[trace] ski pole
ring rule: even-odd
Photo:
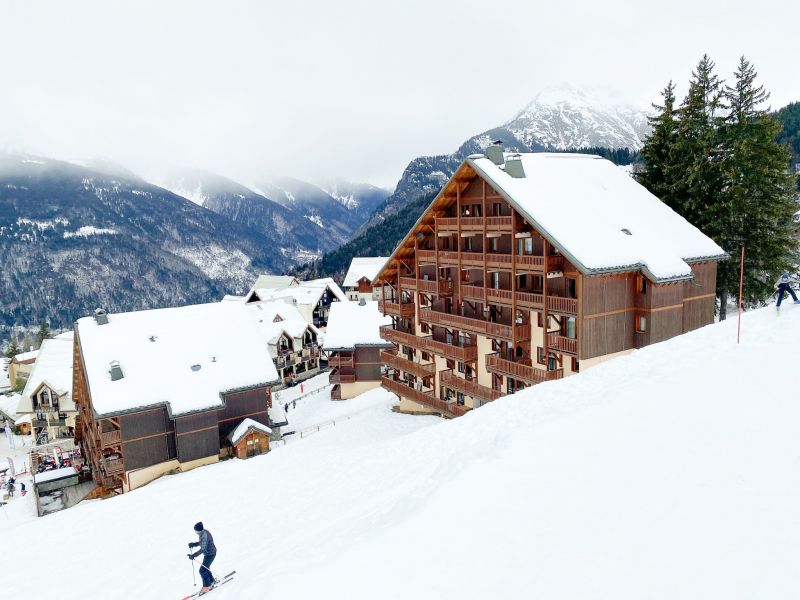
[[[196,587],[196,578],[194,570],[194,566],[192,564],[193,559],[190,558],[190,566],[192,573],[193,583],[193,587]]]

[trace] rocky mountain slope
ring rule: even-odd
[[[69,327],[74,319],[100,307],[115,311],[131,310],[214,300],[225,293],[244,291],[260,271],[282,272],[293,262],[273,248],[282,240],[279,234],[270,237],[199,206],[175,194],[131,176],[119,176],[71,164],[34,157],[0,154],[0,254],[3,258],[0,273],[0,327],[35,324],[47,318],[53,328]]]
[[[358,235],[400,210],[409,202],[423,194],[439,189],[466,157],[473,153],[481,152],[495,140],[501,140],[507,150],[518,152],[560,151],[590,148],[599,149],[636,151],[641,147],[647,130],[646,112],[624,104],[615,104],[596,92],[577,89],[569,86],[560,86],[542,91],[534,99],[507,122],[469,138],[453,154],[420,157],[411,161],[403,173],[394,193],[381,205],[359,231]]]

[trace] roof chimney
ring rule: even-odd
[[[103,325],[108,324],[108,317],[107,313],[103,309],[97,308],[95,311],[94,316],[95,320],[98,325]]]
[[[508,175],[514,178],[524,178],[525,174],[520,154],[515,154],[508,157],[505,162],[505,170]]]
[[[113,361],[110,363],[110,367],[109,371],[111,376],[111,380],[116,381],[122,379],[124,375],[120,365],[119,361]]]
[[[504,162],[504,148],[501,142],[493,142],[493,144],[489,146],[485,149],[485,156],[490,160],[496,165],[502,165]]]

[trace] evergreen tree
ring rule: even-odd
[[[663,100],[663,105],[651,104],[658,114],[647,118],[651,127],[651,134],[646,138],[641,154],[643,161],[643,171],[637,175],[637,179],[654,194],[670,205],[676,204],[672,196],[674,184],[669,178],[671,171],[670,167],[674,146],[676,141],[678,122],[676,116],[674,85],[671,80],[661,93]]]
[[[41,346],[42,342],[46,339],[50,337],[50,332],[48,322],[43,320],[40,324],[39,329],[37,336],[37,341],[39,346]]]
[[[16,355],[22,353],[16,336],[13,336],[9,348],[6,353],[6,357],[11,359]]]
[[[781,272],[796,269],[798,245],[796,238],[797,228],[792,218],[797,208],[794,200],[795,178],[789,171],[790,155],[788,148],[777,141],[781,126],[764,105],[770,96],[762,86],[756,84],[757,71],[745,57],[741,57],[734,76],[733,85],[725,86],[723,92],[723,105],[726,115],[719,129],[723,185],[721,201],[711,213],[718,221],[716,241],[732,254],[732,260],[718,266],[717,288],[721,304],[720,319],[724,319],[728,295],[738,297],[739,273],[738,248],[745,245],[745,269],[743,301],[750,304],[762,302],[772,294],[774,281]]]

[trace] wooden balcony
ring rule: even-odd
[[[396,303],[385,300],[379,300],[379,310],[385,314],[392,315],[408,319],[413,318],[415,314],[415,306],[413,302],[405,303]]]
[[[380,355],[382,362],[390,367],[412,374],[418,377],[425,378],[435,375],[435,363],[425,364],[419,363],[409,360],[405,356],[389,351],[382,351]]]
[[[336,370],[331,371],[329,378],[330,383],[336,384],[349,383],[354,383],[356,380],[356,373],[347,373],[343,372],[339,369],[334,369]]]
[[[400,287],[403,289],[412,289],[417,290],[417,281],[415,278],[407,277],[400,277]]]
[[[465,394],[483,401],[493,401],[505,394],[500,391],[481,385],[476,382],[463,379],[457,376],[451,371],[442,371],[439,376],[439,381],[440,385]]]
[[[341,386],[339,385],[334,385],[331,391],[331,399],[334,400],[340,400],[342,399],[341,392]]]
[[[338,353],[328,358],[328,365],[333,368],[339,368],[343,367],[348,368],[354,368],[354,363],[355,363],[353,355],[342,355]]]
[[[432,409],[439,412],[444,416],[460,416],[466,413],[469,409],[458,404],[445,402],[436,398],[431,391],[426,392],[414,389],[403,382],[386,377],[382,377],[381,382],[382,387],[398,395],[412,400],[427,406]]]
[[[419,262],[423,262],[427,264],[435,264],[436,258],[436,250],[428,250],[418,249],[416,252],[416,257]]]
[[[543,270],[544,264],[544,256],[526,255],[517,255],[515,259],[516,265],[520,267],[525,267],[540,271]]]
[[[488,267],[507,269],[512,269],[512,254],[486,253],[486,263]]]
[[[461,261],[462,265],[469,266],[483,266],[483,253],[475,251],[463,251],[461,254]]]
[[[543,295],[539,293],[523,292],[516,292],[516,299],[518,304],[529,308],[540,309],[543,307]]]
[[[110,446],[115,445],[121,443],[121,430],[113,430],[102,432],[100,436],[102,445],[103,446]]]
[[[391,325],[387,325],[380,328],[379,333],[382,339],[397,344],[403,344],[418,349],[425,349],[425,338],[417,336],[413,334],[393,329]]]
[[[517,340],[523,340],[530,339],[531,333],[529,325],[504,325],[483,320],[425,309],[420,309],[420,319],[426,322],[473,333],[485,335],[489,337],[511,339],[515,329]]]
[[[548,333],[547,336],[548,347],[553,350],[577,355],[577,339],[569,338],[556,333]]]
[[[440,264],[451,265],[459,265],[459,253],[455,251],[440,250],[438,253],[438,259]]]
[[[112,459],[107,459],[103,458],[101,464],[107,476],[112,475],[123,472],[125,470],[124,463],[122,458]]]
[[[553,312],[569,314],[577,314],[577,299],[564,297],[548,296],[547,299],[547,310]]]
[[[454,287],[454,284],[452,280],[441,280],[437,281],[433,280],[419,280],[418,287],[419,291],[441,296],[452,295]]]
[[[487,355],[486,360],[486,367],[488,371],[511,377],[532,385],[544,382],[563,378],[563,369],[548,371],[518,362],[514,362],[501,358],[498,353]]]
[[[436,221],[436,226],[439,231],[453,231],[457,230],[458,226],[458,217],[438,217],[434,220]]]
[[[432,337],[420,338],[423,339],[426,350],[453,360],[464,362],[472,362],[477,360],[477,346],[459,346],[435,340]]]
[[[488,231],[497,231],[499,230],[511,232],[513,219],[511,216],[490,216],[486,218],[486,227]]]

